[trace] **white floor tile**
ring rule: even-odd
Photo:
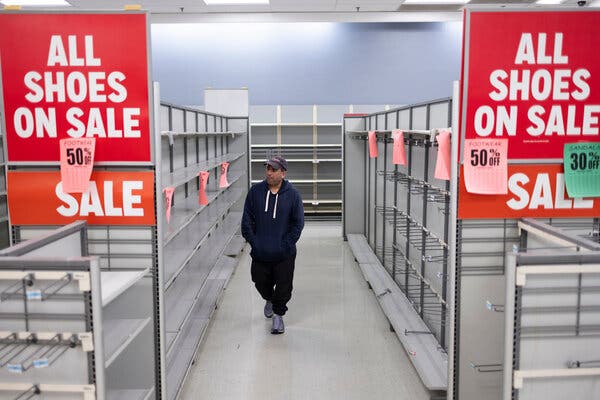
[[[227,288],[181,394],[181,399],[249,400],[366,399],[425,400],[428,396],[396,336],[389,329],[389,325],[372,293],[368,288],[349,248],[342,238],[340,224],[307,223],[298,247],[293,296],[285,317],[286,331],[283,335],[270,335],[270,322],[261,315],[264,303],[254,288],[250,276],[250,261],[248,249],[243,253],[238,267]]]

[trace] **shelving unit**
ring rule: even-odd
[[[3,353],[1,357],[9,368],[0,369],[0,398],[13,398],[38,388],[43,398],[73,400],[87,399],[110,400],[127,398],[152,399],[155,395],[153,376],[153,353],[143,349],[152,348],[152,309],[141,295],[144,291],[142,279],[148,271],[101,271],[99,257],[87,257],[87,235],[85,222],[76,222],[6,249],[0,253],[0,291],[4,294],[0,306]],[[14,337],[25,338],[37,337],[38,343],[25,340],[16,341]],[[62,248],[61,256],[57,258],[55,249],[58,244]],[[22,288],[26,288],[28,296],[24,296]]]
[[[252,184],[264,180],[264,168],[262,164],[270,157],[277,154],[284,156],[288,160],[289,170],[287,176],[300,192],[303,199],[306,216],[338,218],[341,212],[341,121],[343,113],[348,111],[348,106],[278,106],[251,106],[251,170]]]
[[[170,220],[166,221],[166,212],[162,194],[158,214],[159,224],[160,284],[159,297],[160,311],[160,339],[162,398],[169,400],[177,398],[220,296],[237,263],[235,256],[241,252],[245,243],[239,231],[244,199],[249,185],[248,167],[249,129],[247,117],[232,117],[219,115],[192,108],[160,103],[157,113],[161,134],[157,144],[157,158],[161,160],[159,191],[169,187],[174,188]],[[209,205],[199,205],[198,194],[200,184],[198,176],[202,170],[210,173],[206,193]],[[222,162],[230,163],[227,175],[229,186],[222,188],[218,187]]]
[[[521,232],[519,250],[507,255],[505,266],[506,286],[505,296],[499,315],[505,320],[503,366],[503,400],[518,398],[524,400],[544,398],[550,400],[596,398],[600,395],[598,380],[600,373],[600,343],[598,323],[598,307],[600,296],[597,285],[600,274],[600,244],[590,239],[590,234],[580,237],[582,225],[577,230],[571,222],[569,230],[559,228],[531,219],[524,219],[517,221]]]
[[[365,278],[376,295],[390,323],[410,357],[423,383],[431,392],[431,396],[445,396],[448,380],[447,336],[449,331],[447,321],[447,282],[449,259],[449,211],[450,201],[449,182],[435,179],[434,174],[437,146],[435,138],[440,129],[448,128],[451,124],[452,99],[441,100],[402,107],[365,115],[349,115],[344,120],[344,195],[343,233],[353,251]],[[407,159],[406,165],[393,165],[393,129],[404,130],[404,146]],[[375,132],[379,157],[370,158],[367,138],[370,131]]]

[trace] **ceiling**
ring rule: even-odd
[[[383,21],[427,21],[460,20],[463,5],[423,5],[403,4],[405,0],[271,0],[269,5],[240,5],[208,6],[201,0],[67,0],[72,6],[72,10],[122,10],[126,4],[140,4],[143,10],[149,10],[154,22],[185,22],[191,19],[222,21],[267,21],[271,22],[284,21]],[[469,5],[515,7],[549,7],[535,4],[535,0],[506,0],[502,1],[482,0],[471,0]],[[576,7],[579,0],[563,0],[559,7]],[[600,3],[600,0],[589,0],[588,3],[596,2]]]

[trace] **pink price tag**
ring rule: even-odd
[[[202,171],[199,173],[200,181],[199,200],[199,204],[202,205],[208,205],[208,200],[206,194],[206,188],[210,174],[210,173],[206,171]]]
[[[393,146],[393,165],[406,165],[407,161],[405,152],[403,132],[402,130],[392,130]]]
[[[87,191],[93,167],[95,148],[95,138],[82,138],[78,139],[60,139],[60,166],[62,186],[63,193],[83,193]]]
[[[465,184],[467,192],[478,194],[508,194],[508,168],[507,164],[508,146],[508,139],[465,139],[463,163]]]
[[[438,142],[438,149],[435,169],[434,174],[435,179],[450,180],[451,160],[450,137],[450,131],[446,130],[442,130],[436,137],[436,141]]]
[[[219,187],[221,188],[225,188],[229,186],[229,184],[227,180],[227,173],[230,163],[226,162],[225,162],[221,164],[221,169],[220,182]]]
[[[171,210],[172,204],[172,200],[175,189],[172,187],[168,187],[163,189],[163,191],[165,195],[165,202],[166,216],[167,224],[171,223],[170,222]]]
[[[378,150],[376,138],[376,132],[374,131],[369,131],[368,134],[368,138],[369,150],[370,158],[377,158],[378,156]]]

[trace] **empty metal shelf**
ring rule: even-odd
[[[139,390],[109,390],[107,394],[107,400],[149,400],[154,393],[154,389],[141,389]]]
[[[152,319],[150,317],[145,319],[108,319],[103,322],[105,363],[105,367],[108,368],[121,353],[135,338],[145,327],[149,325]]]
[[[101,271],[101,278],[102,305],[105,306],[142,278],[148,273],[149,269],[148,268],[138,271]]]

